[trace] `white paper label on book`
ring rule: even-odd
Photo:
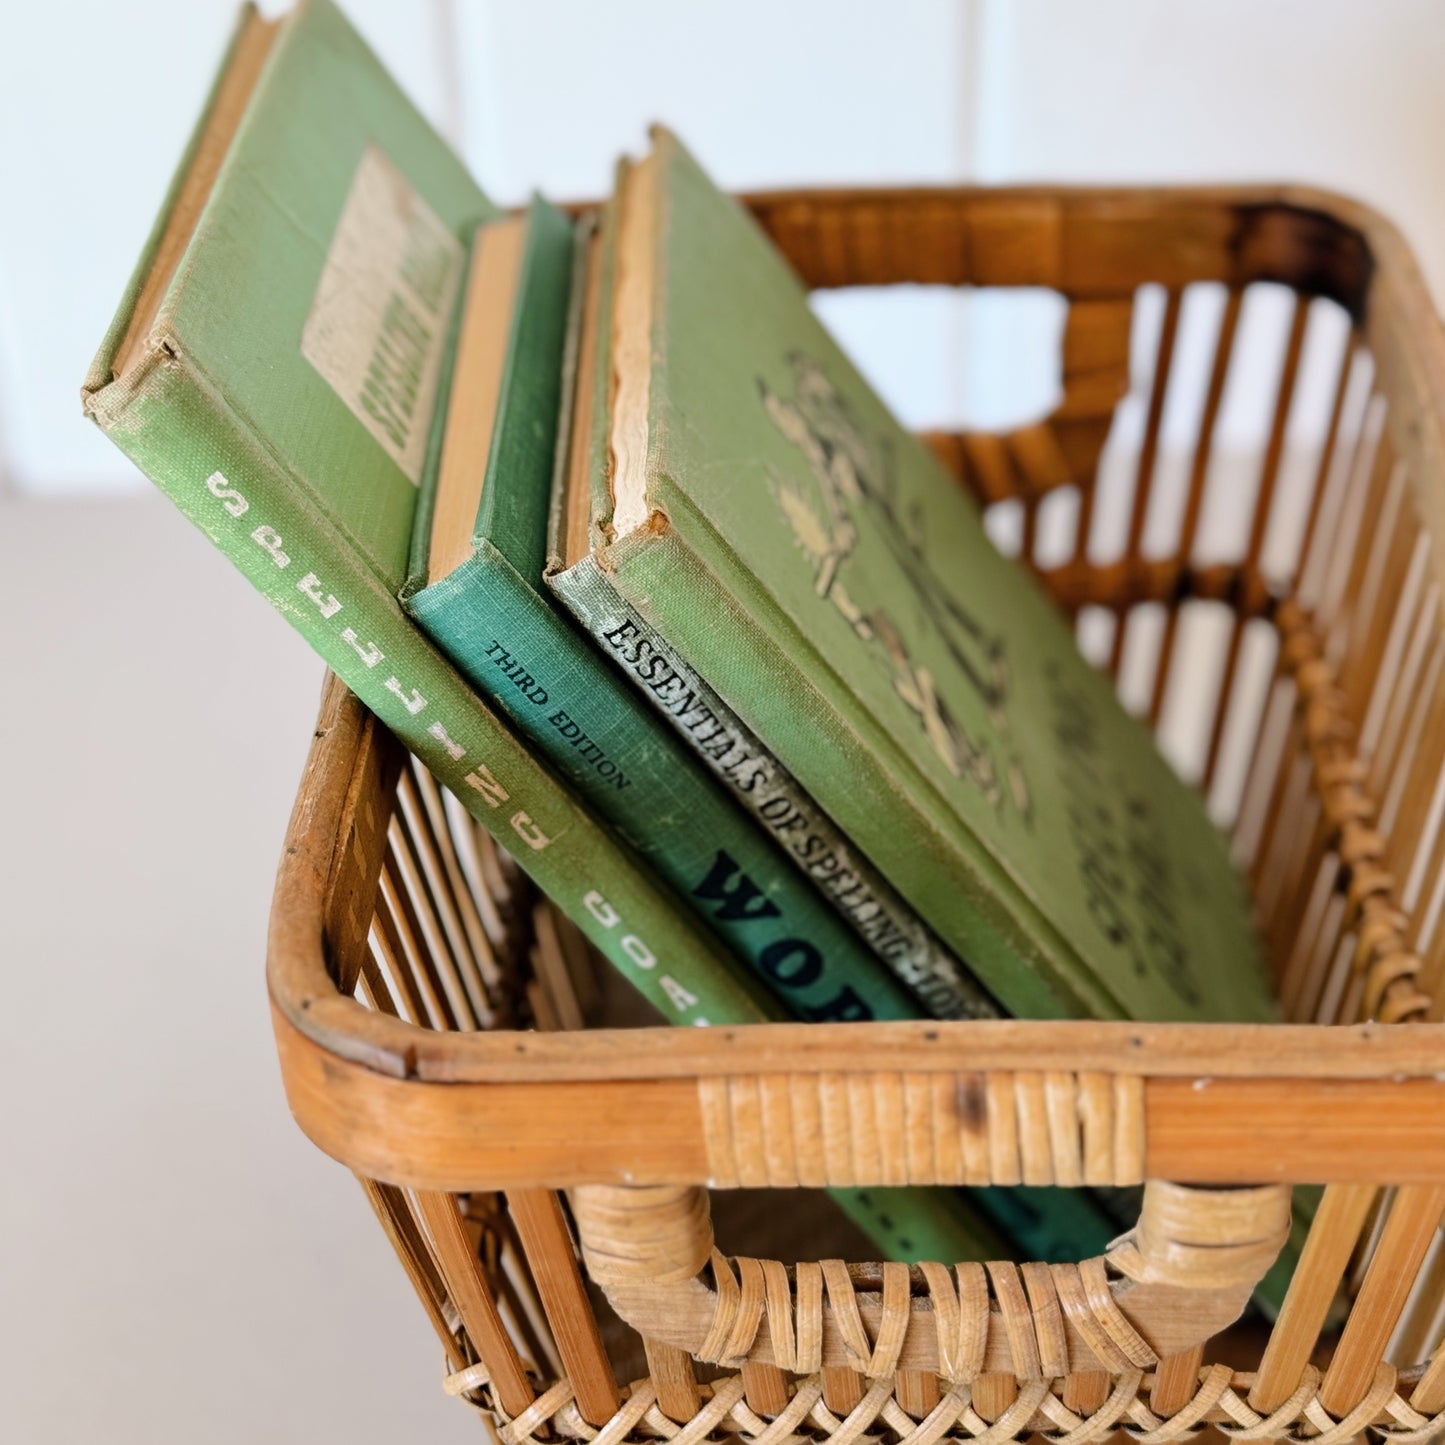
[[[462,245],[380,148],[372,144],[358,163],[301,336],[302,354],[415,485],[419,483],[450,316],[463,265]]]

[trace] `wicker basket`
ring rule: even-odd
[[[1445,576],[1445,342],[1413,260],[1393,229],[1354,204],[1295,190],[795,192],[751,200],[759,219],[813,287],[906,283],[1049,288],[1066,298],[1060,403],[1044,421],[1001,435],[935,435],[929,440],[1077,621],[1084,650],[1113,672],[1227,825],[1255,894],[1287,1023],[1272,1027],[1013,1022],[574,1031],[595,1008],[599,983],[581,939],[343,688],[330,685],[277,884],[268,965],[278,1046],[292,1110],[311,1139],[356,1171],[443,1342],[449,1390],[482,1407],[506,1441],[809,1440],[1096,1440],[1125,1427],[1146,1443],[1185,1439],[1210,1421],[1241,1438],[1346,1441],[1367,1428],[1414,1441],[1444,1425],[1445,1030],[1431,1021],[1445,952],[1441,583]],[[729,1258],[714,1248],[708,1190],[920,1183],[1135,1184],[1146,1181],[1139,1224],[1101,1259],[949,1267]],[[1292,1183],[1326,1185],[1284,1307],[1272,1330],[1248,1321],[1249,1294],[1279,1247]],[[1245,476],[1220,450],[1237,397],[1265,404]],[[815,1193],[780,1211],[809,1251],[830,1250]]]

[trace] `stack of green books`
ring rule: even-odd
[[[1076,651],[1070,630],[1029,576],[991,548],[975,508],[880,402],[816,319],[797,280],[760,231],[666,131],[637,164],[621,164],[613,198],[577,221],[539,200],[517,215],[493,206],[328,0],[311,0],[277,23],[247,12],[85,391],[85,409],[232,560],[672,1023],[1000,1016],[1261,1020],[1273,1013],[1243,890],[1203,809]],[[998,1227],[1024,1253],[1055,1258],[1098,1250],[1110,1234],[1109,1202],[1065,1191],[917,1191],[843,1195],[848,1210],[897,1258],[974,1258],[999,1248]]]

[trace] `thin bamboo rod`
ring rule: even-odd
[[[1305,296],[1296,293],[1274,412],[1243,560],[1245,571],[1255,569],[1274,510],[1276,487],[1310,308]],[[1207,792],[1213,780],[1235,681],[1243,624],[1238,612],[1231,612],[1220,691],[1214,710],[1200,787]]]
[[[358,1176],[363,1192],[409,1278],[440,1341],[452,1370],[459,1370],[467,1364],[446,1316],[447,1287],[438,1272],[402,1190]]]
[[[590,1425],[603,1425],[620,1406],[621,1399],[580,1274],[571,1237],[556,1193],[545,1189],[520,1189],[507,1192],[507,1203],[560,1356],[575,1391],[579,1410]]]
[[[1292,755],[1289,750],[1293,684],[1285,673],[1283,651],[1276,646],[1271,678],[1268,682],[1259,725],[1245,777],[1239,808],[1234,821],[1231,842],[1231,857],[1244,877],[1257,877],[1257,864],[1267,839],[1271,813],[1278,790],[1284,785]]]
[[[1445,1241],[1437,1236],[1434,1246],[1421,1271],[1389,1352],[1398,1361],[1407,1367],[1426,1358],[1432,1344],[1439,1336],[1442,1309],[1445,1305]]]
[[[535,1397],[519,1357],[499,1315],[492,1293],[468,1240],[454,1195],[421,1189],[413,1195],[416,1212],[428,1236],[458,1317],[487,1369],[501,1405],[511,1416],[521,1413]]]
[[[1369,467],[1383,430],[1385,400],[1367,388],[1373,383],[1373,367],[1366,352],[1357,371],[1352,368],[1351,389],[1355,387],[1354,375],[1364,378],[1358,417],[1350,415],[1350,431],[1332,459],[1331,470],[1302,553],[1295,594],[1300,604],[1313,614],[1328,615],[1321,598],[1329,578],[1329,563],[1342,528],[1341,524],[1358,474]]]
[[[448,855],[455,860],[445,828],[438,830],[436,817],[424,801],[418,774],[404,769],[397,795],[440,939],[445,942],[448,957],[479,1027],[496,1027],[496,1016],[486,975],[486,959],[491,955],[477,919],[475,929],[469,928]]]
[[[1065,1377],[1061,1394],[1066,1406],[1078,1415],[1090,1415],[1102,1407],[1109,1395],[1111,1382],[1109,1374],[1104,1371],[1082,1371],[1073,1373]]]
[[[1372,544],[1384,493],[1391,483],[1397,459],[1384,426],[1384,409],[1379,412],[1379,433],[1364,462],[1352,477],[1350,489],[1343,499],[1338,527],[1330,551],[1315,617],[1322,632],[1326,657],[1337,666],[1347,644],[1352,617],[1348,605],[1359,599],[1362,579],[1372,556]]]
[[[740,1368],[747,1403],[754,1412],[764,1417],[774,1417],[782,1413],[787,1407],[789,1396],[786,1379],[781,1369],[774,1365],[749,1361],[743,1363]]]
[[[1398,1190],[1380,1239],[1330,1365],[1321,1384],[1320,1399],[1326,1410],[1339,1417],[1359,1403],[1370,1387],[1432,1237],[1445,1210],[1445,1186],[1405,1186]]]
[[[973,1405],[978,1414],[989,1423],[994,1423],[1013,1405],[1018,1395],[1018,1381],[1014,1375],[994,1372],[986,1372],[978,1376],[973,1387]]]
[[[672,1420],[681,1423],[691,1419],[697,1412],[701,1399],[697,1386],[695,1367],[691,1356],[679,1347],[644,1336],[643,1340],[649,1375],[657,1391],[659,1409]]]
[[[1299,1385],[1378,1190],[1374,1184],[1334,1185],[1323,1192],[1279,1315],[1272,1330],[1249,1395],[1249,1404],[1259,1412],[1269,1414],[1283,1404]]]
[[[1436,1349],[1425,1371],[1411,1395],[1410,1402],[1414,1408],[1424,1414],[1432,1415],[1445,1408],[1445,1342],[1442,1342]]]
[[[448,1013],[428,971],[412,967],[403,928],[405,915],[399,915],[396,878],[384,865],[380,880],[372,936],[393,988],[401,997],[411,1021],[419,1026],[440,1030],[447,1026]],[[362,977],[371,979],[367,960],[363,960]],[[396,1013],[394,1004],[389,1012]]]
[[[1326,491],[1331,478],[1354,367],[1361,352],[1362,343],[1357,333],[1352,333],[1342,355],[1324,441],[1301,534],[1295,552],[1293,565],[1284,581],[1301,579],[1320,520]]]
[[[1435,592],[1427,583],[1429,550],[1428,537],[1417,533],[1401,589],[1400,601],[1381,665],[1381,673],[1389,680],[1369,700],[1360,729],[1359,750],[1368,767],[1371,791],[1384,798],[1393,776],[1397,750],[1405,732],[1405,721],[1418,690],[1419,676],[1430,637],[1430,621]]]
[[[928,1372],[913,1370],[900,1370],[896,1378],[896,1393],[900,1408],[917,1420],[923,1420],[939,1402],[940,1397],[938,1376]]]
[[[453,949],[454,939],[450,936],[424,863],[422,847],[403,813],[393,819],[388,853],[405,885],[401,895],[418,945],[417,961],[430,971],[446,1000],[453,1028],[474,1031],[481,1027],[483,1018],[466,986]]]
[[[1194,452],[1181,526],[1178,533],[1177,550],[1181,557],[1192,558],[1208,474],[1214,438],[1233,350],[1243,294],[1233,287],[1228,292],[1215,347],[1214,358]],[[1179,616],[1179,609],[1166,610],[1153,688],[1147,714],[1151,725],[1158,724],[1171,669]]]
[[[823,1400],[829,1410],[839,1417],[846,1417],[863,1399],[863,1378],[857,1372],[846,1366],[826,1366],[822,1367],[822,1382]]]
[[[1134,487],[1124,557],[1130,563],[1141,557],[1142,540],[1158,450],[1164,408],[1176,345],[1182,297],[1180,288],[1168,288],[1153,372],[1144,435],[1134,477]],[[1117,619],[1109,657],[1108,672],[1117,677],[1124,652],[1127,614],[1121,613]]]
[[[1149,1400],[1154,1413],[1163,1418],[1169,1418],[1183,1408],[1193,1396],[1199,1384],[1199,1373],[1204,1360],[1205,1344],[1200,1345],[1160,1360],[1155,1369],[1155,1383]]]
[[[435,961],[409,883],[415,873],[407,870],[401,860],[407,844],[394,825],[384,859],[380,887],[382,897],[390,911],[396,939],[400,946],[401,966],[408,969],[426,1005],[425,1024],[439,1032],[455,1032],[462,1026],[456,1010],[459,1002],[466,1019],[467,1004],[459,990],[449,991]]]

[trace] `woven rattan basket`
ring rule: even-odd
[[[752,200],[758,217],[812,287],[896,284],[1046,288],[1064,299],[1060,402],[1045,420],[1010,432],[929,438],[1078,624],[1081,641],[1208,795],[1253,886],[1286,1020],[1273,1027],[1014,1022],[575,1031],[596,1008],[599,983],[581,939],[341,686],[330,685],[282,863],[272,917],[268,979],[291,1109],[315,1143],[356,1171],[443,1342],[449,1390],[479,1406],[507,1441],[787,1441],[1094,1440],[1126,1427],[1147,1443],[1184,1439],[1209,1422],[1241,1438],[1346,1441],[1369,1427],[1408,1441],[1444,1425],[1445,1029],[1432,1022],[1442,960],[1445,515],[1445,340],[1413,260],[1392,228],[1352,203],[1295,190],[967,190],[797,192]],[[746,1187],[784,1191],[767,1211],[813,1254],[833,1249],[815,1185],[1134,1184],[1146,1181],[1139,1224],[1101,1259],[909,1267],[725,1256],[714,1247],[708,1196]],[[1326,1185],[1283,1310],[1273,1328],[1250,1322],[1250,1292],[1281,1244],[1291,1185]],[[1228,413],[1240,397],[1262,417],[1246,452]]]

